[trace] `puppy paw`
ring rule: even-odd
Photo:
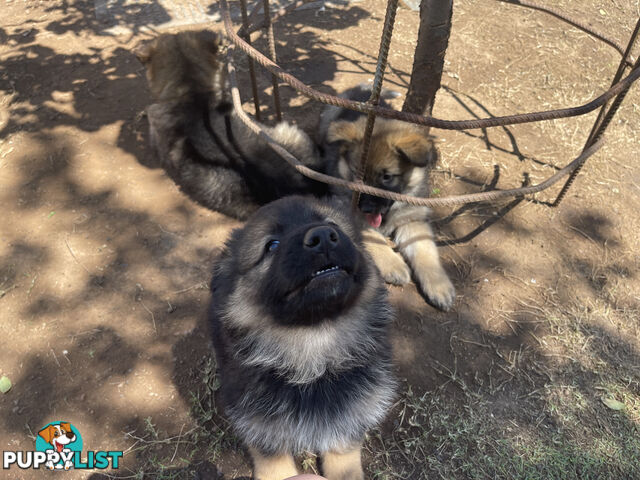
[[[411,273],[409,268],[400,254],[392,251],[381,260],[376,259],[376,264],[383,278],[387,283],[400,286],[408,284],[411,279]]]
[[[360,448],[356,448],[346,452],[328,452],[321,456],[321,468],[323,476],[329,480],[365,480],[361,462],[361,453]]]
[[[455,288],[444,271],[444,270],[437,272],[431,272],[427,275],[420,275],[420,287],[430,303],[435,307],[443,311],[449,311],[453,305],[456,295]]]

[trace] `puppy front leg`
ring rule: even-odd
[[[257,450],[253,448],[248,448],[253,461],[253,476],[254,480],[282,480],[297,475],[298,473],[292,454],[281,454],[270,456],[266,456],[262,454]]]
[[[366,229],[363,233],[363,242],[366,249],[373,259],[383,278],[386,282],[395,285],[404,285],[410,282],[410,272],[408,267],[402,257],[389,246],[386,239],[378,230]]]
[[[453,304],[455,297],[455,289],[448,277],[440,262],[438,251],[434,241],[433,231],[428,223],[420,221],[408,223],[397,228],[393,237],[399,250],[408,262],[422,292],[433,305],[441,310],[448,311]]]
[[[364,474],[361,462],[361,447],[359,444],[357,447],[344,451],[331,451],[327,452],[322,455],[322,474],[329,480],[364,480]]]
[[[64,463],[64,470],[67,471],[72,468],[73,468],[74,465],[72,461],[70,460],[65,460]],[[64,454],[67,455],[71,454],[71,450],[68,448],[64,448],[63,451]]]

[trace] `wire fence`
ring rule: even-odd
[[[582,23],[556,10],[520,0],[497,0],[545,12],[582,30],[615,49],[622,57],[610,88],[589,102],[578,106],[535,112],[467,120],[449,120],[395,110],[377,105],[381,90],[394,26],[398,0],[388,0],[371,97],[367,102],[359,102],[320,92],[310,87],[286,71],[276,63],[276,57],[273,24],[276,20],[311,0],[298,0],[270,14],[269,0],[259,1],[248,15],[246,0],[240,0],[243,17],[243,24],[236,33],[232,23],[227,0],[220,0],[220,9],[226,33],[231,42],[228,65],[234,105],[246,125],[257,134],[263,137],[272,148],[300,173],[314,180],[347,188],[354,192],[354,207],[357,200],[357,195],[363,193],[414,205],[429,206],[447,206],[486,201],[492,201],[507,197],[519,197],[543,191],[567,176],[569,176],[552,205],[556,206],[560,204],[586,160],[602,146],[604,134],[633,83],[640,77],[640,58],[634,59],[631,54],[640,34],[640,17],[625,48],[613,40]],[[434,128],[452,130],[466,130],[535,122],[584,115],[599,108],[599,113],[580,155],[550,177],[536,185],[510,189],[444,197],[418,197],[396,193],[362,184],[362,179],[366,168],[369,145],[376,117],[395,119]],[[243,111],[232,60],[236,47],[248,56],[254,101],[257,113],[259,112],[254,63],[258,64],[271,73],[277,118],[281,118],[281,111],[277,80],[284,82],[306,97],[321,103],[354,110],[368,115],[363,142],[363,153],[355,181],[349,181],[312,170],[304,165],[268,135],[262,126],[254,121]],[[250,43],[250,33],[265,28],[271,59],[255,49]],[[259,19],[261,8],[264,13]]]

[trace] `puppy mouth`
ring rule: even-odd
[[[289,291],[285,294],[285,298],[290,298],[306,288],[312,285],[317,281],[324,281],[329,280],[333,277],[344,275],[351,275],[347,269],[334,264],[329,264],[311,273],[310,277],[309,277],[300,284]]]
[[[390,208],[391,204],[371,204],[369,201],[368,203],[359,205],[360,211],[369,225],[374,228],[379,228],[383,221],[385,216],[388,212]]]
[[[62,450],[65,448],[66,444],[65,443],[60,441],[61,440],[57,440],[53,442],[55,448],[58,453],[63,451]],[[71,442],[66,442],[69,443]]]
[[[319,277],[328,276],[338,273],[342,272],[346,273],[344,269],[336,265],[329,265],[312,273],[311,278],[314,279]]]
[[[379,228],[382,222],[382,214],[378,212],[379,213],[366,213],[364,214],[366,219],[370,226],[374,228]]]

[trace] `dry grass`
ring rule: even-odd
[[[199,302],[207,303],[199,282],[207,280],[212,249],[219,249],[232,225],[191,205],[166,178],[137,164],[142,140],[126,137],[145,91],[143,76],[131,62],[129,39],[104,37],[81,27],[93,12],[47,6],[39,5],[29,16],[19,2],[7,3],[3,63],[4,93],[0,85],[0,168],[5,209],[0,270],[0,301],[4,312],[2,334],[9,340],[0,367],[18,381],[4,400],[3,437],[25,440],[24,424],[45,413],[39,397],[51,395],[51,402],[85,422],[83,431],[97,439],[105,427],[126,453],[118,478],[193,479],[207,462],[214,462],[231,479],[248,472],[249,463],[214,403],[217,383],[207,336],[192,335]],[[508,202],[434,212],[441,240],[465,239],[441,250],[460,294],[454,312],[444,315],[430,310],[409,286],[402,290],[400,302],[408,305],[394,333],[406,338],[414,356],[397,367],[409,380],[383,428],[369,433],[364,460],[372,479],[640,479],[640,239],[638,155],[640,104],[637,85],[630,93],[608,131],[604,148],[588,163],[559,210],[526,200],[510,211]],[[570,106],[586,102],[607,88],[618,61],[614,51],[546,15],[503,3],[457,0],[443,81],[433,114],[447,119],[483,117]],[[587,135],[595,114],[584,117],[468,132],[433,131],[441,140],[442,162],[434,178],[434,196],[519,186],[526,176],[535,184],[575,157]],[[338,92],[371,78],[385,1],[293,15],[278,23],[279,59],[302,79],[327,91]],[[640,11],[637,0],[546,2],[624,41]],[[385,86],[403,91],[411,69],[417,14],[400,8]],[[156,369],[154,393],[171,390],[162,403],[147,405],[146,397],[132,406],[121,400],[133,392],[127,384],[153,362]],[[321,107],[298,97],[290,102],[286,118],[312,130]],[[68,349],[75,363],[58,370],[45,368],[56,361],[55,350]],[[75,16],[82,39],[56,33]],[[73,92],[74,115],[68,115],[57,93]],[[269,77],[261,76],[263,107],[271,109]],[[41,370],[64,390],[35,385]],[[68,394],[82,387],[99,393],[82,401]],[[138,418],[146,419],[136,431],[118,431],[124,425]],[[313,454],[299,459],[308,472],[316,468]],[[106,416],[93,418],[93,409],[100,409],[104,393]],[[122,374],[108,373],[119,361],[127,365]],[[480,225],[495,220],[488,229],[466,239]],[[46,344],[47,360],[43,363],[34,356]],[[341,29],[336,19],[353,16]],[[109,243],[110,254],[94,248]],[[420,342],[431,335],[444,342]],[[98,284],[87,274],[100,271]],[[186,344],[199,355],[181,352]],[[442,346],[439,357],[427,348]],[[193,363],[205,351],[203,365]],[[536,199],[554,198],[547,191]]]
[[[190,392],[193,424],[189,426],[184,424],[178,435],[172,435],[157,428],[152,417],[145,418],[145,428],[143,432],[130,432],[126,434],[133,443],[124,455],[135,455],[138,460],[137,469],[119,472],[117,476],[104,475],[110,478],[122,478],[170,480],[193,479],[205,464],[218,463],[224,454],[228,454],[241,448],[231,431],[228,423],[220,416],[215,403],[215,393],[219,387],[216,371],[216,364],[212,356],[203,362],[203,368],[198,372],[201,382],[199,390]]]
[[[604,314],[607,323],[631,330],[640,324],[640,314],[636,311],[565,306],[548,303],[533,306],[543,324],[536,335],[541,347],[538,351],[522,350],[508,359],[495,349],[496,361],[503,360],[510,376],[507,388],[497,388],[491,383],[466,378],[439,365],[435,367],[445,380],[438,389],[418,395],[408,385],[394,410],[391,429],[373,432],[368,443],[373,479],[482,479],[486,478],[523,479],[562,479],[640,478],[640,359],[634,349],[619,337],[601,329]]]
[[[603,314],[614,324],[624,316],[628,324],[638,323],[638,312],[569,307],[565,313],[550,301],[543,305],[529,305],[530,310],[537,312],[545,327],[535,335],[544,348],[537,351],[526,349],[507,357],[498,349],[494,350],[496,360],[509,375],[508,384],[465,377],[436,362],[434,366],[443,382],[436,390],[418,394],[408,383],[402,387],[403,392],[384,428],[369,433],[365,448],[370,478],[378,480],[415,479],[562,479],[640,478],[640,359],[620,341],[598,330]],[[214,361],[209,359],[200,373],[202,380],[201,390],[191,393],[194,425],[175,437],[158,431],[149,417],[146,430],[142,436],[130,435],[137,442],[132,450],[144,465],[131,474],[133,478],[190,479],[203,461],[217,462],[241,447],[229,432],[229,425],[219,416],[213,398],[218,387]],[[300,457],[301,466],[308,472],[318,472],[314,455]],[[620,402],[622,410],[615,410],[604,404],[608,398]],[[493,350],[495,345],[477,344]]]

